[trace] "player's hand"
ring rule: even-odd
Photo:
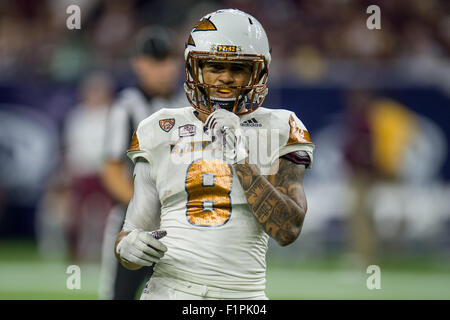
[[[136,229],[132,231],[126,236],[122,238],[117,246],[117,253],[124,261],[143,266],[150,266],[159,261],[167,250],[167,247],[160,241],[156,238],[161,238],[166,235],[166,231],[157,231],[149,232]]]
[[[234,164],[243,161],[248,155],[247,149],[245,143],[245,138],[240,126],[240,119],[235,113],[222,109],[218,109],[209,115],[205,122],[205,126],[210,132],[222,145],[224,160],[229,163]]]

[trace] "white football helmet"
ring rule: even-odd
[[[252,112],[260,106],[268,92],[266,84],[271,57],[268,39],[262,26],[253,16],[236,9],[222,9],[206,15],[197,23],[190,33],[185,50],[185,59],[186,81],[184,87],[189,101],[197,111],[208,114],[219,108],[223,108],[241,115]],[[202,62],[215,61],[242,63],[250,63],[252,67],[252,72],[249,82],[246,86],[239,86],[233,87],[238,93],[235,98],[226,99],[214,98],[209,95],[210,88],[221,88],[225,86],[209,85],[204,83],[201,70]]]

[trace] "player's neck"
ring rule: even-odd
[[[200,112],[196,110],[195,109],[194,114],[198,119],[204,123],[206,120],[208,116],[207,114]]]

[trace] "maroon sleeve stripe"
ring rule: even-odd
[[[281,157],[282,158],[292,162],[296,164],[302,164],[308,167],[311,162],[311,160],[307,152],[303,151],[296,151],[287,154]]]

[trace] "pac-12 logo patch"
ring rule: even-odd
[[[194,125],[190,124],[185,124],[187,125],[180,126],[179,129],[179,137],[184,137],[191,136],[195,135],[196,129],[196,128]]]
[[[159,120],[159,124],[162,130],[166,132],[168,132],[172,129],[175,124],[175,119],[173,118],[169,118],[171,119],[165,119]]]

